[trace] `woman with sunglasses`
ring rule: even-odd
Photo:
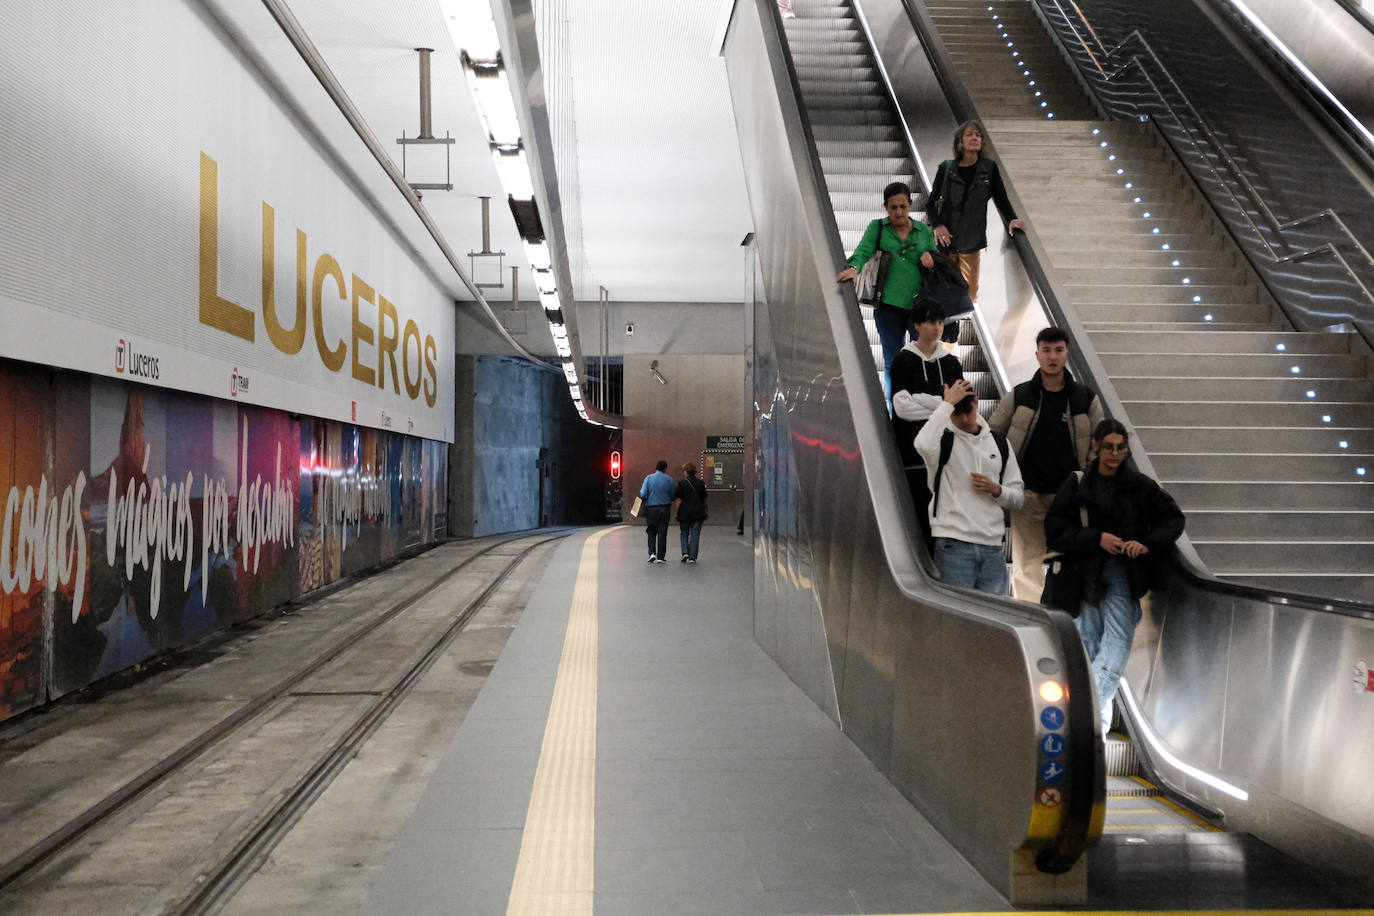
[[[1148,592],[1156,566],[1183,532],[1185,519],[1175,500],[1154,481],[1129,464],[1129,435],[1123,424],[1112,418],[1098,424],[1092,440],[1097,457],[1084,472],[1070,475],[1059,490],[1044,521],[1048,548],[1076,559],[1081,573],[1082,596],[1075,621],[1091,663],[1101,707],[1104,735],[1110,727],[1113,700],[1131,650],[1134,631],[1141,617],[1140,599]]]

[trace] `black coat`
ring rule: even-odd
[[[679,523],[691,523],[707,520],[707,489],[704,483],[694,475],[677,481],[676,499],[680,501],[677,510],[677,519]]]
[[[1123,464],[1115,477],[1115,489],[1109,490],[1095,460],[1082,475],[1081,486],[1077,475],[1070,475],[1059,490],[1045,519],[1046,544],[1052,550],[1081,557],[1083,564],[1083,602],[1096,605],[1102,596],[1101,578],[1104,561],[1110,556],[1101,548],[1100,537],[1104,530],[1124,540],[1136,540],[1149,548],[1149,553],[1134,559],[1119,555],[1126,566],[1133,597],[1138,599],[1148,591],[1171,549],[1184,530],[1185,516],[1172,497],[1154,481],[1128,464]],[[1081,518],[1081,506],[1088,508],[1088,525],[1084,528]]]
[[[945,160],[938,169],[933,183],[927,211],[927,221],[933,228],[944,225],[952,235],[951,251],[967,253],[987,248],[987,205],[990,199],[995,202],[1002,217],[1008,222],[1016,217],[995,161],[980,156],[976,165],[972,186],[966,186],[955,160]]]

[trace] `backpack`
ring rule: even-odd
[[[933,500],[930,513],[932,517],[938,514],[938,504],[940,496],[940,488],[943,471],[951,455],[954,442],[954,435],[952,430],[945,430],[941,437],[938,461],[933,484]],[[998,475],[998,485],[1002,484],[1009,452],[1009,445],[1006,437],[994,430],[989,430],[998,447],[1001,457],[1001,464]]]

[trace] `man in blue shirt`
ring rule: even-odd
[[[647,528],[648,550],[648,563],[664,563],[671,505],[676,495],[676,483],[666,472],[667,461],[661,460],[656,463],[656,471],[645,478],[639,494],[644,504],[644,516]]]

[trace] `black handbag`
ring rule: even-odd
[[[1045,556],[1045,582],[1040,601],[1041,605],[1063,610],[1076,619],[1079,615],[1082,601],[1084,559],[1081,555],[1052,553]],[[1081,525],[1085,528],[1089,525],[1087,505],[1079,505]],[[1075,471],[1074,475],[1081,487],[1083,471]]]
[[[922,284],[915,301],[931,301],[941,306],[947,320],[958,318],[973,312],[974,307],[968,292],[968,285],[958,265],[944,252],[934,250],[931,254],[934,264],[933,268],[921,267],[920,271]]]
[[[1045,583],[1040,600],[1041,605],[1065,611],[1076,619],[1079,615],[1082,599],[1082,559],[1072,555],[1058,554],[1045,557]]]

